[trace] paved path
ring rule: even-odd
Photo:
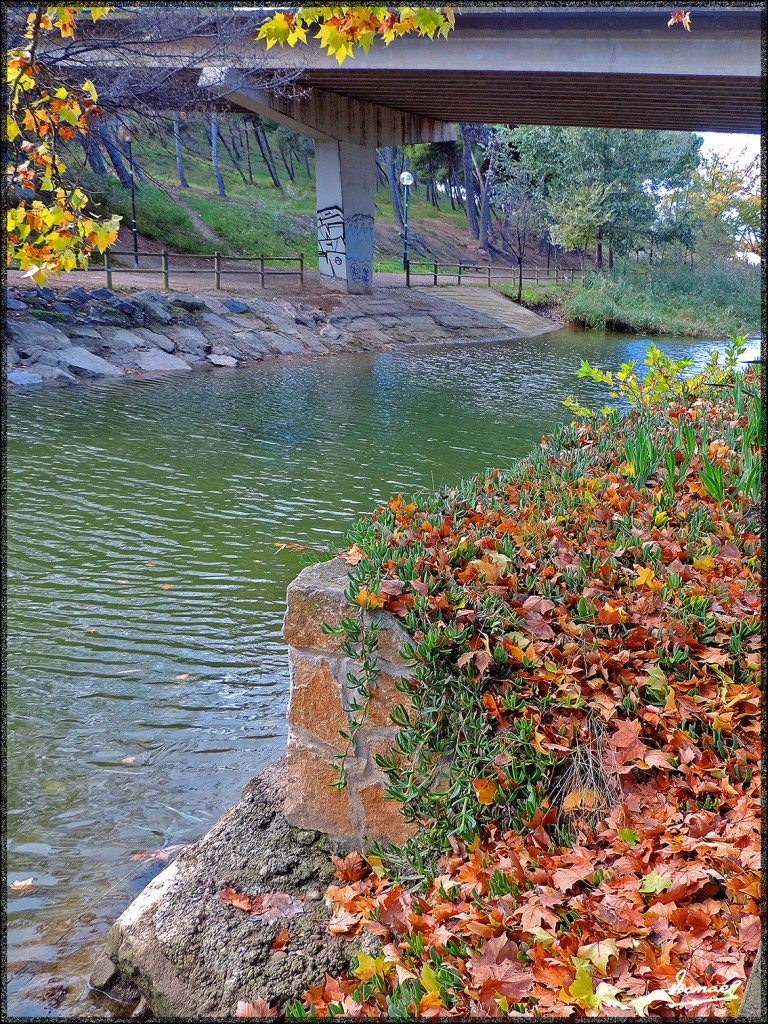
[[[446,300],[458,303],[466,307],[493,317],[518,332],[521,336],[529,337],[560,329],[563,325],[540,315],[506,298],[492,289],[461,285],[428,290],[418,289],[433,297],[437,294]]]

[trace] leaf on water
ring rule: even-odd
[[[10,885],[11,889],[19,891],[25,891],[33,887],[34,883],[34,877],[30,877],[25,879],[13,881]]]
[[[671,16],[667,23],[668,27],[671,27],[677,23],[681,23],[686,31],[691,31],[690,22],[690,13],[681,9],[676,9],[671,14]]]
[[[130,756],[122,759],[121,763],[129,765],[135,764],[138,759],[134,756]]]
[[[175,680],[180,681],[184,681],[189,679],[191,674],[187,673],[176,675]]]
[[[147,859],[156,859],[167,863],[173,855],[186,847],[187,844],[180,843],[178,844],[173,844],[165,848],[152,851],[141,851],[136,853],[131,856],[131,861],[139,861]]]
[[[161,589],[162,589],[166,590],[171,588],[172,585],[167,583],[161,585]]]

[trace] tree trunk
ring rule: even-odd
[[[232,145],[232,151],[239,165],[240,159],[240,154],[237,145],[232,125],[230,120],[227,124],[229,132],[230,137],[230,141]]]
[[[521,301],[522,294],[523,276],[523,264],[522,257],[518,257],[518,287],[516,301],[519,304]]]
[[[455,168],[453,169],[452,182],[453,191],[455,195],[456,201],[461,209],[466,212],[466,205],[462,197],[462,192]]]
[[[244,135],[245,139],[244,146],[246,157],[249,182],[253,186],[253,178],[251,158],[250,150],[249,135],[250,135],[248,122],[244,123]]]
[[[262,157],[270,174],[273,183],[276,188],[282,191],[282,186],[277,171],[266,134],[262,125],[257,123],[255,126],[255,133]]]
[[[482,184],[482,195],[480,229],[480,237],[481,245],[490,258],[489,246],[492,240],[493,232],[491,221],[490,196],[495,174],[495,150],[491,148],[488,170],[485,176],[485,180]]]
[[[596,238],[597,242],[596,249],[596,269],[600,272],[603,268],[603,246],[602,242],[603,234],[603,229],[601,227],[597,229]]]
[[[211,151],[213,168],[217,184],[218,191],[220,196],[226,197],[224,183],[219,169],[218,150],[218,121],[216,112],[211,112]]]
[[[387,177],[386,168],[383,161],[381,150],[377,149],[376,154],[376,159],[375,163],[376,169],[376,184],[377,192],[380,185],[388,185],[388,181]]]
[[[225,139],[223,134],[219,134],[219,138],[228,156],[233,167],[236,169],[240,176],[244,185],[248,185],[239,161],[230,149]]]
[[[106,175],[107,171],[97,140],[93,132],[89,131],[87,134],[77,133],[80,141],[84,149],[88,163],[93,172],[101,176]]]
[[[474,239],[480,239],[480,232],[475,201],[475,195],[471,147],[468,137],[466,125],[461,124],[461,130],[463,149],[463,160],[464,182],[466,201],[466,210],[469,230],[471,235]]]
[[[395,163],[397,156],[397,147],[384,147],[383,151],[384,155],[391,200],[394,214],[401,232],[404,227],[403,215],[400,194],[399,182],[395,170]]]
[[[609,242],[608,251],[608,267],[611,272],[614,268],[614,253],[612,247]]]
[[[177,111],[173,111],[173,120],[175,147],[176,154],[177,170],[179,179],[180,187],[189,188],[185,175],[183,165],[179,115]]]
[[[284,165],[290,181],[293,182],[294,180],[294,175],[292,169],[289,165],[288,159],[287,159],[284,146],[280,145],[279,150],[281,157],[282,161]]]
[[[106,125],[99,125],[98,130],[100,138],[103,143],[112,164],[123,187],[128,190],[132,189],[131,175],[123,160],[118,148],[112,140],[108,129]]]

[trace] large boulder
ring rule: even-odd
[[[137,351],[134,355],[134,361],[140,370],[147,372],[161,372],[177,370],[187,370],[191,369],[189,364],[177,356],[155,349],[147,351]]]
[[[330,852],[346,852],[328,837],[289,826],[282,813],[285,784],[285,765],[278,761],[245,787],[240,802],[223,815],[204,838],[181,852],[120,916],[108,935],[104,953],[94,967],[91,982],[94,989],[121,1003],[134,1005],[140,1001],[155,1017],[188,1020],[234,1016],[238,1001],[261,997],[281,1009],[309,986],[349,968],[354,949],[361,946],[325,932],[329,917],[323,894],[333,875]],[[222,901],[218,893],[226,886],[246,895],[287,893],[302,912],[266,921]],[[281,951],[271,948],[282,927],[289,931],[289,942]]]
[[[166,299],[158,292],[151,290],[145,290],[134,293],[130,297],[130,302],[137,303],[146,309],[151,319],[159,323],[168,324],[174,320],[174,314]]]
[[[59,356],[59,362],[66,368],[70,368],[72,372],[78,376],[89,377],[114,376],[124,376],[123,370],[97,355],[79,346],[73,346],[62,351]]]
[[[41,374],[24,368],[12,368],[7,373],[7,382],[14,385],[31,385],[43,383],[43,378]]]

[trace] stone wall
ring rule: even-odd
[[[294,825],[356,840],[386,839],[399,843],[413,831],[401,815],[399,802],[383,797],[385,778],[373,758],[389,749],[396,730],[388,721],[392,705],[407,702],[407,697],[394,686],[397,678],[411,675],[398,653],[410,637],[390,614],[379,611],[372,613],[379,626],[377,687],[369,702],[367,721],[357,732],[346,764],[348,785],[340,791],[330,786],[339,776],[330,763],[345,744],[338,730],[349,730],[350,715],[347,711],[357,692],[346,676],[360,667],[341,651],[340,638],[323,633],[322,624],[337,625],[343,617],[360,611],[346,602],[347,564],[338,558],[305,568],[288,588],[284,636],[289,645],[291,693],[288,712],[287,779],[285,817]]]

